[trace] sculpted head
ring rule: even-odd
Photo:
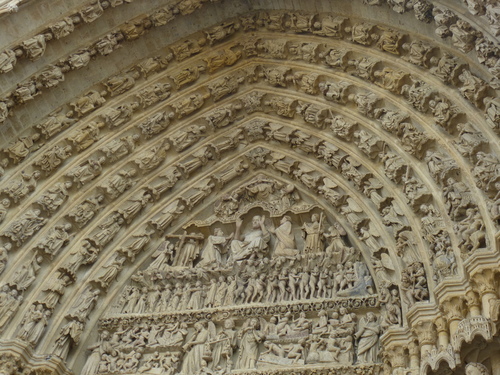
[[[260,227],[261,216],[257,215],[252,218],[252,228],[255,229],[259,229]]]
[[[487,368],[483,364],[479,363],[468,363],[465,369],[465,374],[468,375],[489,375],[489,372]]]

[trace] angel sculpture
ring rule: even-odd
[[[343,206],[340,207],[340,211],[346,218],[349,223],[356,229],[363,225],[368,219],[362,219],[358,214],[365,212],[352,198],[348,198]]]
[[[194,323],[194,331],[183,346],[185,353],[180,373],[188,375],[189,374],[197,374],[202,368],[203,361],[211,354],[206,351],[210,351],[209,343],[215,339],[216,335],[215,324],[210,321],[206,323],[200,322]]]
[[[160,244],[152,256],[155,260],[149,265],[148,270],[164,270],[165,266],[168,266],[168,264],[173,258],[174,247],[175,247],[173,243],[167,240],[166,240]]]

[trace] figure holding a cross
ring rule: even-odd
[[[188,234],[185,230],[182,235],[167,235],[166,238],[178,238],[179,240],[175,247],[176,252],[174,260],[171,266],[188,267],[193,267],[193,262],[199,255],[201,247],[201,243],[204,238],[203,234],[199,233],[192,233]]]

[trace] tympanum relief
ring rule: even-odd
[[[90,348],[91,353],[83,370],[83,374],[128,373],[210,374],[237,371],[260,371],[265,369],[325,367],[359,366],[371,374],[381,363],[379,337],[388,324],[401,324],[401,302],[395,284],[389,298],[384,300],[388,313],[381,315],[378,308],[379,300],[373,278],[360,250],[352,245],[343,227],[322,207],[305,201],[294,184],[259,175],[216,201],[207,217],[186,223],[180,232],[169,232],[169,223],[160,226],[164,236],[151,255],[151,260],[132,276],[115,303],[100,321],[100,341]],[[95,291],[89,289],[87,298],[84,294],[70,319],[80,320],[77,315],[91,305]],[[113,269],[120,268],[125,258],[118,254],[98,281],[113,280]],[[62,330],[60,345],[74,339],[69,328]],[[173,212],[189,204],[190,197],[174,203]],[[117,251],[124,256],[131,256],[122,248]]]

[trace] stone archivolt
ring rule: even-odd
[[[497,81],[451,49],[401,30],[335,14],[274,11],[246,14],[180,40],[160,56],[148,57],[86,90],[4,147],[0,262],[0,326],[5,356],[33,357],[27,368],[40,361],[36,354],[21,354],[8,346],[32,347],[36,353],[52,355],[86,374],[123,372],[214,373],[237,369],[279,372],[275,366],[287,366],[306,373],[319,366],[330,372],[396,373],[437,371],[443,367],[469,372],[499,368],[477,355],[461,359],[460,351],[478,339],[490,342],[496,333],[497,272],[474,259],[494,259],[498,248],[499,188]],[[202,2],[187,1],[133,21],[98,41],[93,48],[45,70],[17,88],[0,103],[0,120],[27,101],[41,101],[41,88],[54,90],[67,71],[85,66],[96,53],[107,56],[123,42],[146,37],[145,30],[199,10]],[[495,72],[490,60],[485,60],[478,34],[449,14],[447,22],[435,6],[434,19],[442,36],[450,35],[454,46],[464,52],[477,46],[479,61]],[[59,26],[73,32],[70,22],[92,22],[120,2],[95,2]],[[51,35],[40,34],[22,43],[23,53],[33,61],[42,56]],[[253,249],[240,236],[240,216],[247,223],[253,216],[261,232]],[[228,288],[231,277],[241,292],[233,294],[234,301],[210,300],[211,288]],[[158,294],[169,292],[186,300],[180,306],[160,305]],[[8,74],[21,52],[4,53],[3,72]],[[284,321],[282,335],[265,332],[273,320]],[[235,345],[221,347],[216,336],[232,333]],[[423,1],[413,6],[417,18],[428,19]],[[336,325],[336,314],[350,320],[348,331]],[[301,286],[319,289],[301,294],[299,279],[317,280]],[[275,271],[276,291],[258,289],[270,284]],[[137,295],[136,305],[126,309],[122,303]],[[320,240],[308,242],[316,224]],[[153,336],[163,332],[155,353]],[[168,342],[170,336],[183,338],[174,345]],[[354,250],[353,259],[337,255]],[[105,305],[117,305],[107,316]],[[99,339],[91,330],[99,324]],[[305,240],[297,236],[302,226]]]

